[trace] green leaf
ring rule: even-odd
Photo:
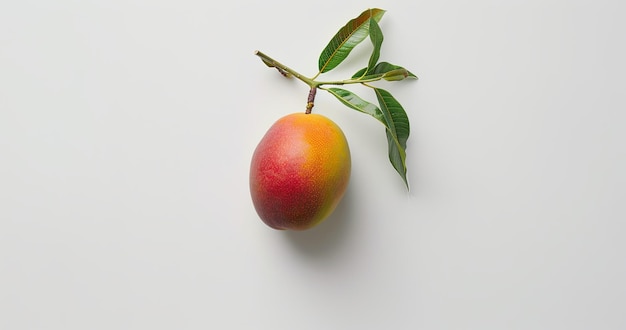
[[[393,166],[400,175],[408,189],[408,183],[406,175],[407,170],[406,165],[406,145],[410,132],[409,120],[405,111],[397,100],[387,91],[379,88],[374,88],[380,107],[380,109],[387,123],[387,128],[386,133],[388,141],[389,153],[389,159]]]
[[[391,81],[399,81],[409,77],[409,71],[403,68],[399,69],[397,69],[386,72],[382,77],[384,80]]]
[[[368,67],[364,67],[366,68],[361,69],[355,73],[352,77],[354,79],[363,79],[363,78],[367,72],[369,68]]]
[[[353,109],[370,115],[378,120],[385,126],[388,145],[389,160],[394,168],[400,175],[408,189],[408,183],[406,175],[407,170],[406,165],[406,143],[409,137],[410,129],[408,118],[406,113],[398,101],[387,91],[379,88],[374,88],[380,108],[373,104],[364,100],[352,92],[339,88],[328,88],[327,90],[344,104]]]
[[[373,45],[373,50],[368,63],[368,70],[374,68],[380,56],[380,52],[383,40],[383,36],[382,31],[379,26],[375,19],[369,19],[370,24],[369,29],[369,34],[371,41]]]
[[[381,78],[391,81],[398,80],[402,80],[406,78],[413,79],[417,79],[417,76],[412,73],[404,68],[387,62],[381,62],[371,69],[365,68],[360,70],[351,77],[354,79],[365,80]]]
[[[380,109],[375,105],[369,102],[364,100],[355,94],[347,90],[339,88],[328,88],[327,90],[345,105],[355,110],[368,114],[372,116],[381,122],[386,126],[385,120],[383,115]]]
[[[376,8],[366,10],[357,17],[351,20],[337,32],[322,52],[318,63],[319,73],[327,72],[333,69],[343,61],[347,57],[354,47],[364,40],[369,35],[370,19],[380,21],[385,12],[384,10]]]

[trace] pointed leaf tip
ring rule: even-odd
[[[375,67],[371,68],[364,68],[360,70],[351,77],[354,79],[358,79],[362,80],[380,78],[390,81],[394,81],[406,79],[418,79],[414,74],[402,67],[386,62],[379,62]]]
[[[378,88],[374,88],[386,125],[386,133],[388,141],[388,155],[391,163],[403,180],[408,189],[409,187],[407,178],[406,155],[406,143],[410,133],[410,129],[408,117],[405,111],[399,102],[387,91],[379,88]]]
[[[408,191],[409,185],[407,177],[406,154],[406,143],[410,133],[410,129],[408,117],[405,111],[397,100],[388,91],[378,88],[374,88],[380,107],[364,100],[355,94],[347,90],[339,88],[330,88],[325,89],[345,105],[360,112],[370,115],[382,123],[385,127],[388,144],[388,156],[391,163],[406,185]]]
[[[369,19],[373,19],[379,22],[386,11],[378,8],[372,8],[364,11],[357,17],[351,20],[337,32],[324,49],[319,57],[318,68],[320,73],[328,72],[333,69],[345,59],[353,49],[357,45],[363,41],[369,34]]]

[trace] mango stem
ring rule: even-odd
[[[316,94],[317,88],[318,87],[311,87],[310,92],[309,91],[306,108],[305,114],[310,114],[312,111],[313,106],[314,108],[314,102]]]

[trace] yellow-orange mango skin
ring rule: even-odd
[[[315,226],[331,214],[344,195],[349,181],[351,169],[351,159],[348,144],[342,131],[334,122],[322,115],[316,114],[295,113],[283,117],[273,124],[259,143],[253,154],[249,178],[252,201],[259,216],[269,227],[276,229],[304,230]]]

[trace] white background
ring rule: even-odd
[[[336,1],[57,1],[1,1],[0,7],[0,329],[626,329],[626,206],[626,127],[625,3],[617,0],[571,1],[388,1],[355,3]],[[379,84],[394,94],[410,116],[412,133],[407,146],[410,193],[387,161],[384,129],[375,119],[346,108],[329,95],[319,91],[314,111],[331,118],[343,128],[351,147],[354,167],[347,195],[332,217],[311,231],[297,233],[271,230],[257,218],[248,191],[248,165],[254,148],[268,127],[282,115],[304,110],[308,87],[267,68],[253,53],[257,48],[306,75],[315,75],[319,53],[338,28],[370,6],[388,10],[380,25],[385,35],[381,59],[405,66],[420,77],[418,81]],[[371,46],[366,42],[328,77],[346,78],[365,64]],[[364,99],[373,96],[355,87]]]

